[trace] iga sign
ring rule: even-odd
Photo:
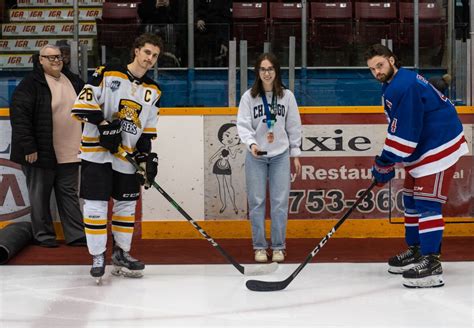
[[[38,8],[34,9],[28,8],[30,9],[10,9],[9,12],[10,22],[17,22],[48,21],[73,21],[74,17],[74,10],[71,8]],[[100,18],[102,14],[102,8],[80,8],[78,12],[78,19],[81,21],[93,21],[97,18]]]
[[[18,7],[22,8],[25,7],[72,7],[75,0],[17,0],[16,2]],[[79,0],[78,3],[79,6],[102,6],[104,0]]]
[[[3,52],[15,52],[34,51],[38,51],[44,46],[48,44],[55,44],[59,41],[71,41],[72,39],[63,38],[47,39],[44,38],[40,39],[6,39],[0,40],[0,47]],[[93,39],[92,38],[88,39],[79,39],[79,45],[86,45],[88,50],[91,51],[92,49]]]
[[[24,68],[33,67],[33,63],[32,56],[31,54],[13,54],[5,55],[7,54],[3,54],[1,55],[0,56],[0,68]]]
[[[54,23],[18,23],[2,24],[2,37],[29,36],[70,36],[74,31],[74,23]],[[94,36],[97,34],[95,22],[81,22],[79,25],[79,36]]]

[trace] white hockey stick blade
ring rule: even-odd
[[[272,262],[272,263],[264,265],[260,265],[253,267],[245,267],[244,275],[251,276],[260,275],[264,275],[269,274],[276,271],[278,267],[278,263],[276,262]]]

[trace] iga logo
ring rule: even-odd
[[[21,166],[15,163],[0,158],[0,221],[7,221],[17,219],[30,213],[30,206],[26,186],[25,177],[21,170]]]

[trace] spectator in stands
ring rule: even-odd
[[[445,95],[447,95],[448,90],[452,79],[450,74],[445,74],[441,77],[437,76],[429,78],[428,81],[429,82],[439,91]]]
[[[182,0],[143,0],[138,7],[138,14],[145,27],[146,32],[154,33],[161,37],[165,44],[166,51],[161,51],[158,63],[158,67],[174,67],[181,66],[186,57],[186,53],[185,46],[187,41],[185,37],[187,28],[186,23],[186,2]]]
[[[231,22],[231,13],[232,1],[228,0],[198,0],[196,12],[196,27],[197,31],[196,36],[196,51],[198,66],[227,66],[228,60],[229,26]]]
[[[58,247],[50,209],[51,192],[54,190],[66,242],[69,245],[85,246],[86,244],[78,195],[79,161],[78,157],[81,135],[81,123],[70,118],[70,111],[78,93],[84,85],[83,81],[64,66],[60,50],[57,46],[49,44],[40,49],[39,55],[33,56],[34,70],[22,80],[13,93],[10,109],[11,125],[12,125],[11,160],[22,165],[22,169],[25,175],[31,207],[31,222],[36,243],[44,247]]]
[[[17,6],[17,0],[6,0],[6,9],[16,8]]]
[[[269,53],[264,53],[257,60],[255,66],[255,81],[251,89],[246,91],[240,101],[237,120],[238,133],[242,141],[248,148],[245,163],[249,216],[251,221],[253,246],[255,254],[255,262],[267,262],[267,242],[265,234],[266,194],[267,178],[269,183],[271,226],[271,247],[273,251],[272,261],[280,262],[284,260],[286,245],[286,228],[287,224],[290,186],[290,155],[293,159],[296,175],[300,175],[301,167],[299,160],[302,128],[297,104],[293,93],[284,87],[281,80],[280,65],[276,57]]]
[[[61,52],[61,54],[63,58],[63,64],[66,68],[70,69],[71,55],[71,48],[67,40],[59,40],[56,42],[56,46],[58,46]]]

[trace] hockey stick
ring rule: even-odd
[[[303,263],[299,265],[297,269],[286,279],[282,281],[269,281],[249,280],[245,283],[248,289],[254,291],[276,291],[285,289],[299,273],[313,258],[327,242],[341,225],[342,225],[352,212],[370,192],[376,184],[374,180],[371,185],[364,192],[344,215],[329,232],[319,243],[308,255]]]
[[[230,263],[241,273],[245,275],[259,275],[268,274],[277,270],[278,264],[275,262],[266,265],[262,265],[252,268],[245,267],[241,265],[232,257],[213,239],[200,227],[194,219],[175,202],[171,196],[167,193],[153,180],[152,186],[156,189],[172,204],[174,208],[180,212],[202,236],[214,246],[226,259]],[[143,171],[143,168],[139,166],[131,156],[127,152],[120,148],[119,154],[132,164],[137,171]]]

